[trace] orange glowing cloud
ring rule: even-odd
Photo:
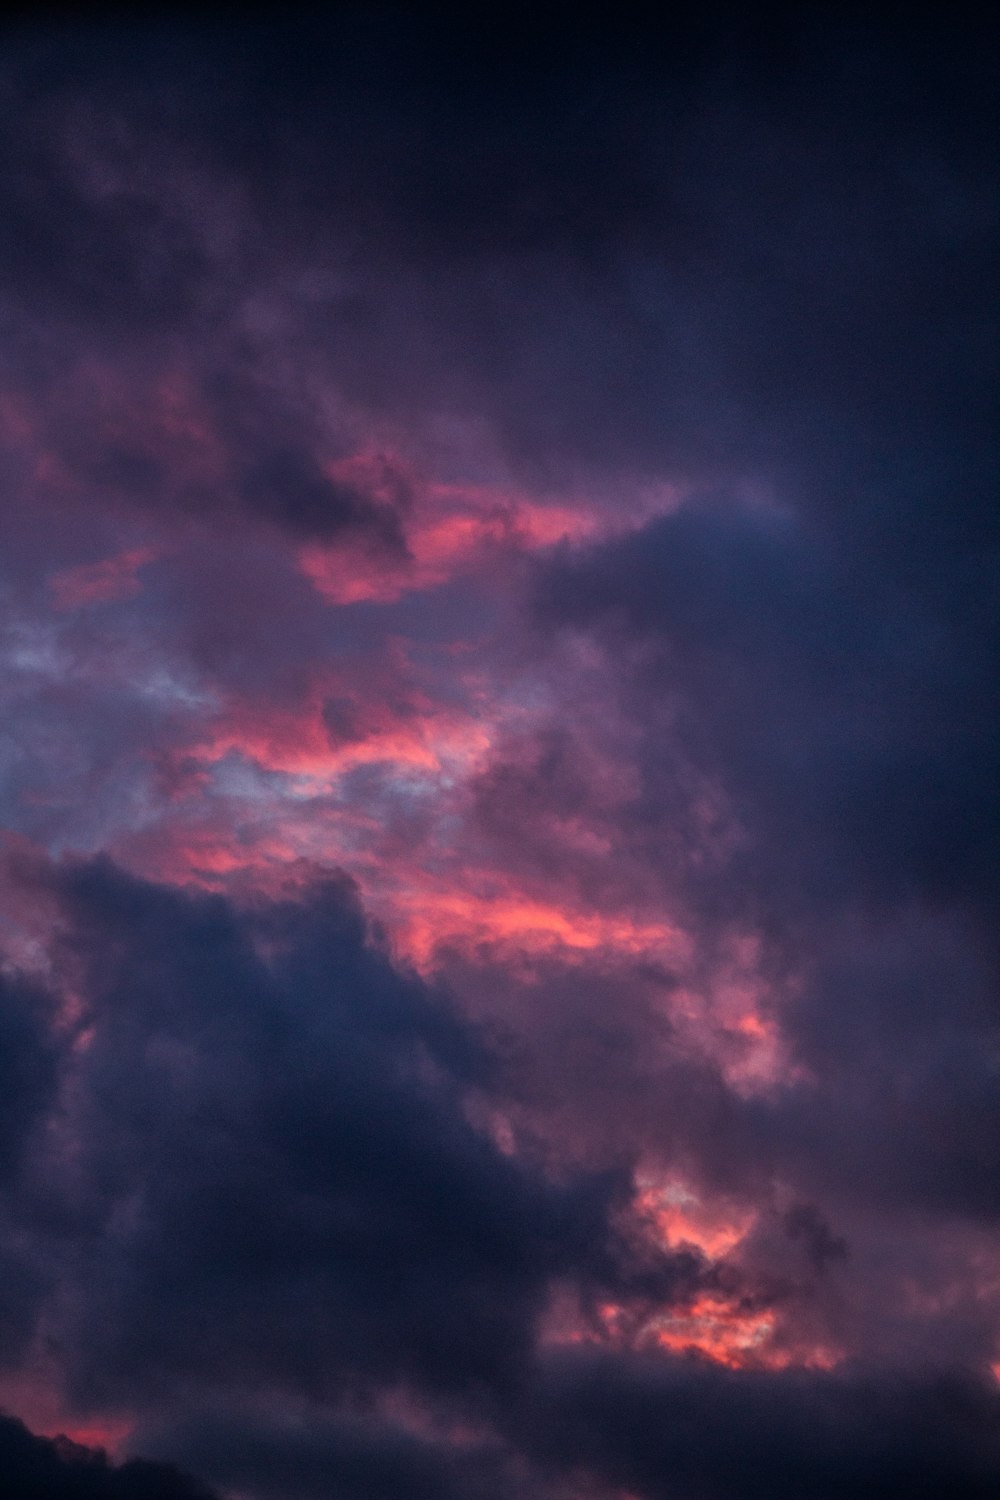
[[[734,1303],[715,1297],[702,1297],[678,1312],[656,1320],[651,1330],[659,1347],[678,1353],[694,1352],[733,1369],[755,1367],[775,1370],[794,1366],[811,1369],[831,1369],[841,1360],[841,1353],[825,1346],[793,1348],[772,1344],[777,1329],[774,1315],[766,1312],[745,1312]]]
[[[511,958],[557,952],[566,956],[592,954],[604,949],[628,956],[649,953],[676,954],[687,945],[683,933],[666,922],[641,922],[623,915],[609,914],[543,899],[517,889],[515,883],[502,884],[497,873],[492,875],[486,888],[477,890],[456,880],[454,884],[420,882],[397,896],[395,931],[398,945],[418,969],[432,969],[437,951],[448,948],[472,952],[486,948]]]
[[[644,1220],[650,1225],[656,1238],[667,1248],[676,1249],[682,1246],[694,1246],[710,1260],[719,1259],[733,1250],[751,1229],[757,1217],[756,1211],[727,1204],[709,1204],[676,1178],[657,1185],[645,1178],[640,1180],[637,1207]]]
[[[757,1211],[725,1200],[709,1202],[675,1177],[658,1182],[648,1172],[639,1176],[633,1205],[639,1230],[666,1250],[696,1249],[719,1275],[719,1284],[659,1310],[607,1302],[596,1308],[596,1319],[582,1320],[572,1300],[556,1298],[546,1319],[545,1340],[554,1343],[600,1343],[618,1347],[696,1356],[732,1368],[831,1368],[843,1358],[841,1351],[813,1339],[803,1338],[783,1322],[779,1307],[724,1289],[738,1266],[733,1254],[757,1221]]]
[[[788,1368],[831,1369],[841,1360],[842,1352],[821,1344],[799,1344],[782,1337],[775,1311],[744,1306],[739,1300],[717,1293],[703,1293],[684,1303],[644,1319],[637,1328],[631,1310],[609,1303],[598,1308],[600,1327],[597,1337],[603,1342],[665,1351],[674,1354],[695,1355],[732,1369],[758,1368],[775,1370]],[[576,1333],[572,1341],[579,1342],[588,1336]]]
[[[665,1350],[677,1354],[694,1354],[730,1368],[832,1368],[843,1357],[840,1351],[814,1340],[800,1338],[781,1323],[777,1309],[733,1295],[720,1288],[701,1292],[678,1305],[636,1318],[635,1311],[609,1302],[600,1307],[598,1337],[611,1343]],[[658,1182],[649,1174],[639,1176],[634,1207],[646,1231],[666,1249],[695,1248],[725,1276],[725,1266],[757,1221],[758,1211],[723,1200],[707,1201],[676,1177]],[[573,1341],[588,1337],[577,1329]]]
[[[724,1299],[706,1296],[697,1299],[688,1306],[654,1320],[650,1326],[650,1332],[659,1346],[670,1351],[680,1353],[692,1351],[731,1368],[740,1368],[752,1361],[752,1357],[771,1336],[774,1330],[773,1314],[760,1312],[747,1313]]]

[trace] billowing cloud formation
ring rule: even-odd
[[[38,1431],[174,1464],[238,1500],[412,1495],[430,1500],[781,1500],[994,1494],[999,1480],[1000,1342],[997,793],[995,48],[979,22],[799,14],[764,25],[723,6],[658,27],[374,10],[281,19],[21,24],[0,67],[0,464],[5,494],[0,578],[3,810],[0,891],[0,1401]],[[68,1494],[127,1494],[137,1471],[31,1435],[10,1421],[0,1443]]]
[[[841,1494],[855,1475],[895,1495],[917,1475],[986,1495],[994,1477],[997,1397],[970,1378],[870,1371],[799,1374],[762,1367],[724,1378],[666,1351],[699,1344],[725,1364],[753,1363],[754,1334],[807,1290],[821,1302],[848,1250],[809,1204],[793,1204],[775,1228],[788,1247],[785,1273],[737,1227],[738,1253],[700,1248],[694,1224],[673,1250],[621,1173],[554,1178],[537,1148],[490,1136],[490,1104],[503,1099],[509,1060],[416,977],[401,977],[367,935],[350,886],[335,879],[237,911],[225,898],[148,885],[100,862],[19,871],[55,908],[50,983],[75,1002],[62,1024],[59,1101],[38,1062],[39,1032],[24,1023],[6,1051],[26,1097],[7,1129],[16,1169],[7,1200],[8,1232],[44,1271],[9,1315],[37,1333],[35,1359],[57,1357],[72,1403],[86,1413],[129,1411],[145,1419],[154,1446],[252,1494],[315,1494],[335,1479],[345,1494],[365,1494],[376,1481],[455,1496],[518,1487],[521,1470],[540,1488],[549,1466],[668,1496],[659,1474],[697,1474],[696,1494],[741,1496],[742,1460],[709,1437],[713,1465],[666,1421],[752,1431],[770,1494],[789,1473]],[[842,1476],[827,1461],[848,1434]]]
[[[609,1175],[556,1182],[528,1157],[503,1150],[469,1115],[474,1092],[496,1088],[490,1052],[417,977],[404,978],[370,945],[349,885],[331,878],[289,900],[258,904],[240,916],[224,898],[149,886],[100,861],[32,874],[58,906],[55,971],[77,1008],[65,1018],[60,1097],[34,1131],[11,1111],[10,1149],[20,1145],[23,1196],[10,1195],[10,1229],[51,1273],[38,1315],[48,1347],[57,1347],[73,1400],[91,1410],[154,1409],[167,1395],[198,1391],[253,1395],[277,1379],[301,1397],[341,1401],[402,1383],[427,1393],[498,1398],[523,1383],[547,1293],[559,1282],[573,1287],[585,1312],[599,1296],[644,1306],[687,1293],[713,1277],[697,1253],[644,1244],[617,1221],[628,1181]],[[13,1072],[26,1078],[29,1107],[37,1038],[25,1030],[8,1048]]]
[[[81,1215],[95,1235],[86,1257],[88,1292],[73,1311],[79,1360],[70,1373],[82,1390],[130,1402],[172,1377],[232,1385],[235,1369],[261,1380],[280,1372],[315,1393],[334,1392],[345,1382],[413,1378],[444,1389],[505,1380],[524,1357],[542,1292],[557,1275],[616,1285],[621,1274],[607,1223],[614,1183],[555,1186],[500,1150],[465,1120],[461,1101],[484,1065],[473,1040],[416,980],[405,981],[363,943],[361,919],[341,884],[324,885],[293,902],[268,905],[241,923],[220,896],[188,896],[139,884],[100,864],[56,879],[72,917],[67,962],[79,969],[88,1025],[75,1069],[82,1113],[67,1125],[76,1143]],[[73,1253],[80,1255],[85,1237],[76,1229]]]

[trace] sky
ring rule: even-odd
[[[439,6],[97,14],[86,24],[44,9],[6,23],[0,63],[0,1468],[19,1500],[980,1500],[1000,1492],[1000,1109],[997,119],[997,37],[971,11],[800,6],[772,18],[719,3],[664,16]]]

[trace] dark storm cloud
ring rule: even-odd
[[[26,1139],[32,1126],[51,1103],[56,1084],[58,1050],[51,1036],[52,1009],[48,996],[14,975],[0,975],[0,1181],[5,1183],[16,1176]]]
[[[205,1461],[218,1482],[251,1483],[262,1494],[317,1494],[328,1481],[347,1496],[397,1477],[415,1494],[472,1497],[518,1486],[505,1476],[518,1459],[487,1436],[472,1452],[405,1436],[372,1420],[309,1437],[261,1427],[237,1444],[225,1424],[173,1432],[168,1411],[195,1392],[254,1395],[279,1389],[336,1403],[403,1381],[431,1403],[443,1396],[487,1423],[525,1384],[548,1294],[557,1283],[576,1287],[585,1309],[608,1295],[642,1312],[714,1282],[697,1253],[655,1251],[624,1226],[627,1173],[551,1181],[529,1157],[504,1154],[465,1118],[471,1089],[496,1089],[502,1063],[439,995],[393,969],[372,939],[348,881],[328,878],[293,899],[260,903],[241,913],[224,900],[150,885],[100,861],[17,868],[30,889],[57,899],[64,923],[54,971],[83,1001],[79,1035],[65,1033],[60,1101],[40,1120],[32,1071],[37,1045],[8,1003],[7,1071],[25,1082],[24,1135],[35,1118],[29,1193],[4,1205],[4,1219],[18,1245],[30,1245],[57,1290],[41,1313],[46,1342],[58,1353],[72,1398],[85,1408],[124,1401],[159,1418],[159,1451]],[[4,1327],[27,1338],[47,1288],[30,1286]],[[39,1441],[14,1433],[46,1474],[57,1460]]]
[[[769,1159],[797,1161],[806,1189],[816,1171],[894,1198],[993,1219],[997,1209],[993,1163],[1000,1145],[1000,1086],[994,957],[998,901],[995,680],[1000,632],[985,554],[939,559],[951,582],[930,600],[923,585],[887,576],[846,517],[837,532],[771,509],[697,501],[634,536],[564,560],[546,569],[536,596],[541,621],[589,633],[614,655],[627,720],[641,739],[642,790],[627,814],[706,931],[738,921],[764,934],[778,974],[799,965],[807,980],[781,1020],[815,1082],[787,1089],[781,1106],[751,1105]],[[676,859],[677,828],[691,822],[692,769],[723,787],[741,836],[729,857],[697,868]]]
[[[42,1137],[35,1155],[39,1197],[18,1218],[49,1266],[61,1263],[60,1295],[44,1322],[77,1402],[127,1401],[148,1415],[144,1446],[260,1496],[373,1493],[391,1477],[436,1500],[474,1500],[490,1494],[558,1494],[561,1473],[667,1498],[683,1483],[695,1500],[753,1500],[758,1495],[903,1495],[907,1482],[974,1497],[996,1479],[995,1399],[962,1378],[924,1382],[912,1376],[716,1371],[697,1361],[572,1353],[539,1363],[538,1322],[552,1285],[576,1285],[587,1302],[608,1295],[643,1319],[703,1290],[734,1296],[748,1309],[780,1305],[791,1286],[735,1265],[709,1272],[695,1253],[654,1254],[621,1234],[624,1184],[606,1177],[555,1185],[525,1156],[506,1156],[467,1123],[462,1104],[472,1088],[497,1089],[502,1065],[434,992],[394,971],[374,945],[348,883],[326,880],[302,895],[237,911],[225,900],[142,883],[101,860],[37,872],[59,902],[65,926],[56,968],[85,1000],[84,1040],[65,1061],[72,1159],[47,1161]],[[482,1436],[471,1445],[410,1436],[373,1414],[312,1425],[240,1414],[237,1403],[284,1391],[338,1405],[402,1382],[427,1403],[469,1415]],[[798,1202],[776,1227],[814,1280],[849,1253],[815,1204]],[[730,1145],[755,1125],[753,1107],[730,1130]],[[216,1410],[184,1417],[194,1392]],[[708,1129],[726,1151],[720,1117]]]
[[[614,1222],[628,1189],[627,1173],[555,1184],[524,1158],[505,1155],[465,1119],[464,1100],[471,1087],[489,1087],[492,1065],[481,1041],[453,1017],[441,997],[397,973],[367,940],[364,922],[346,882],[327,881],[305,896],[239,915],[223,900],[143,884],[98,860],[47,877],[70,920],[62,959],[87,998],[88,1040],[72,1067],[70,1130],[76,1143],[65,1186],[73,1245],[49,1247],[82,1280],[59,1338],[72,1388],[81,1400],[157,1401],[192,1380],[212,1387],[280,1381],[319,1394],[408,1377],[435,1389],[502,1388],[531,1356],[537,1322],[555,1280],[566,1277],[589,1295],[661,1300],[697,1286],[703,1270],[696,1254],[655,1254],[621,1236]]]
[[[991,767],[997,728],[993,683],[1000,660],[1000,632],[987,552],[938,561],[937,598],[929,599],[920,583],[904,588],[844,517],[833,534],[786,514],[718,502],[692,504],[634,536],[554,567],[539,583],[542,618],[606,632],[622,646],[634,641],[655,653],[638,665],[634,707],[652,721],[668,705],[676,712],[682,743],[691,755],[725,777],[744,819],[767,838],[768,890],[787,901],[805,876],[809,896],[839,895],[852,886],[865,897],[895,903],[910,896],[987,907],[996,899],[998,806]]]
[[[657,1500],[799,1500],[843,1500],[862,1495],[873,1500],[933,1500],[945,1494],[983,1500],[994,1492],[1000,1466],[996,1392],[962,1379],[895,1377],[888,1373],[735,1372],[690,1362],[570,1358],[551,1369],[549,1382],[534,1391],[525,1446],[541,1461],[578,1465],[611,1484]]]
[[[0,1479],[5,1493],[21,1500],[213,1500],[212,1492],[169,1465],[136,1459],[118,1466],[108,1462],[104,1453],[60,1438],[52,1440],[31,1434],[18,1420],[0,1414]]]
[[[252,1414],[202,1414],[158,1433],[152,1440],[190,1465],[258,1496],[308,1500],[334,1491],[345,1500],[403,1492],[433,1500],[478,1500],[483,1497],[589,1493],[632,1493],[659,1500],[845,1500],[936,1500],[947,1493],[959,1500],[988,1500],[1000,1474],[997,1392],[964,1375],[917,1374],[859,1368],[843,1371],[736,1372],[693,1359],[564,1351],[543,1361],[497,1415],[503,1438],[447,1444],[415,1438],[376,1420],[270,1422]]]
[[[52,1009],[47,997],[35,987],[8,975],[0,977],[0,1331],[0,1369],[15,1367],[29,1344],[47,1280],[22,1232],[22,1196],[31,1194],[31,1172],[26,1160],[34,1131],[43,1123],[54,1102],[58,1076],[58,1049],[51,1036]]]
[[[788,1500],[851,1500],[860,1493],[875,1500],[935,1500],[944,1493],[962,1500],[985,1500],[994,1493],[1000,1462],[997,1440],[997,1395],[965,1377],[854,1372],[736,1373],[689,1360],[565,1354],[547,1362],[500,1416],[505,1438],[451,1443],[420,1439],[374,1417],[284,1422],[230,1412],[200,1414],[146,1438],[253,1497],[310,1500],[335,1494],[345,1500],[373,1500],[405,1493],[421,1500],[474,1500],[578,1493],[573,1484],[623,1487],[654,1500]],[[136,1460],[115,1469],[90,1450],[33,1437],[12,1419],[2,1419],[0,1448],[25,1500],[118,1500],[209,1496],[172,1466]]]
[[[601,1356],[567,1352],[544,1363],[499,1418],[505,1441],[440,1444],[403,1435],[390,1425],[367,1420],[282,1423],[212,1414],[187,1420],[153,1438],[159,1447],[254,1496],[308,1500],[334,1492],[345,1500],[403,1493],[429,1500],[491,1500],[498,1497],[619,1493],[621,1489],[656,1500],[818,1500],[935,1500],[946,1493],[960,1500],[984,1500],[993,1493],[1000,1465],[996,1433],[997,1395],[965,1377],[895,1375],[886,1371],[750,1373],[742,1375],[692,1360]]]
[[[692,1439],[658,1437],[671,1412],[682,1430],[756,1431],[760,1410],[767,1409],[760,1473],[775,1476],[790,1451],[796,1482],[847,1495],[853,1483],[890,1496],[906,1475],[926,1472],[959,1494],[984,1495],[994,1459],[981,1432],[981,1396],[893,1392],[892,1384],[823,1383],[828,1377],[716,1376],[691,1363],[634,1377],[627,1366],[606,1365],[596,1396],[586,1364],[535,1390],[535,1325],[548,1281],[565,1277],[659,1309],[710,1282],[691,1257],[629,1267],[608,1227],[609,1187],[553,1188],[524,1160],[503,1157],[465,1123],[459,1103],[469,1085],[491,1081],[481,1044],[415,981],[400,978],[369,948],[349,888],[338,884],[240,916],[225,901],[148,886],[99,861],[48,876],[69,921],[60,965],[86,998],[87,1041],[73,1065],[71,1126],[77,1143],[56,1215],[51,1198],[60,1163],[43,1168],[38,1184],[49,1209],[17,1214],[50,1265],[64,1257],[62,1314],[51,1330],[78,1398],[118,1397],[161,1412],[190,1390],[288,1388],[333,1398],[403,1377],[428,1393],[492,1391],[479,1415],[500,1423],[514,1454],[669,1496],[663,1475],[695,1468]],[[410,1473],[430,1494],[476,1496],[500,1459],[483,1453],[463,1461],[373,1425],[309,1439],[265,1430],[241,1449],[223,1427],[172,1431],[162,1419],[157,1451],[196,1461],[218,1482],[254,1481],[263,1495],[316,1491],[325,1472],[349,1495],[371,1473]],[[726,1134],[719,1111],[742,1113],[723,1090],[706,1116],[694,1079],[673,1103],[703,1149],[713,1142],[740,1180],[739,1141],[759,1113],[751,1106]],[[843,1249],[816,1209],[799,1204],[787,1213],[785,1231],[820,1273]],[[712,1441],[705,1496],[766,1494]],[[816,1136],[817,1115],[778,1119],[784,1137]],[[844,1454],[827,1476],[835,1429],[846,1434]],[[828,1119],[822,1135],[852,1161]],[[880,1412],[872,1427],[851,1412]]]
[[[146,1443],[179,1456],[193,1469],[254,1498],[280,1496],[284,1500],[327,1500],[332,1491],[341,1500],[394,1500],[403,1495],[414,1500],[496,1500],[497,1496],[519,1494],[531,1499],[539,1492],[526,1486],[523,1472],[517,1475],[511,1453],[495,1438],[458,1444],[418,1437],[377,1417],[280,1421],[255,1411],[202,1412],[145,1436]]]

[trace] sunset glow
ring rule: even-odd
[[[646,14],[373,4],[184,12],[15,10],[0,58],[0,796],[0,1500],[995,1500],[1000,1493],[1000,1033],[998,997],[997,193],[996,28],[970,12],[660,7]]]

